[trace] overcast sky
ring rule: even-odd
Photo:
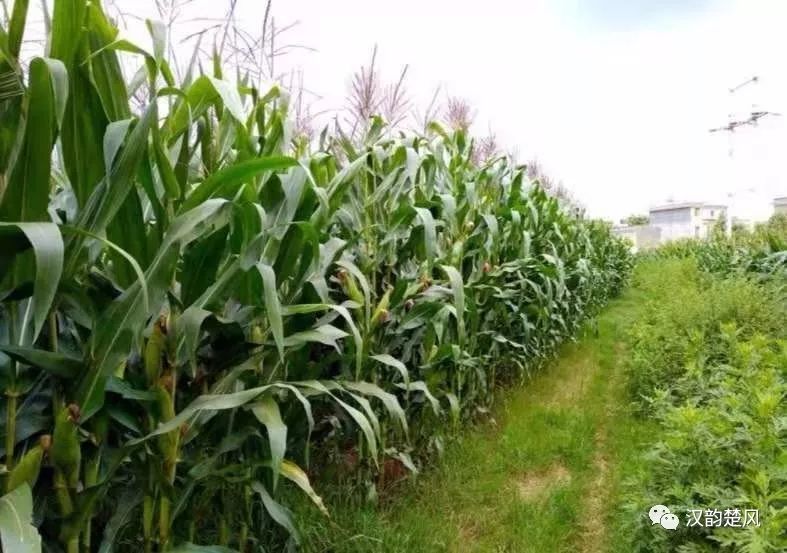
[[[760,219],[770,215],[773,196],[787,196],[787,1],[772,0],[272,0],[276,26],[298,22],[281,40],[315,49],[297,49],[277,61],[279,70],[301,70],[305,86],[316,94],[313,111],[340,109],[353,71],[368,60],[375,44],[382,74],[392,81],[405,64],[409,64],[407,86],[415,103],[425,107],[438,84],[448,94],[465,97],[477,111],[475,130],[480,135],[492,130],[506,149],[515,149],[524,161],[535,156],[549,173],[563,182],[593,215],[616,220],[628,214],[646,212],[650,205],[689,200],[728,202],[727,194],[734,190],[733,214]],[[725,125],[732,110],[743,117],[753,106],[786,114],[735,133],[731,159],[728,133],[708,133],[709,128]],[[194,18],[223,17],[229,0],[194,0],[181,12],[181,35],[194,29]],[[261,23],[265,1],[237,0],[238,23],[256,34]],[[115,0],[115,5],[137,16],[151,15],[153,0]],[[728,89],[757,74],[761,81],[731,96]],[[130,32],[135,39],[146,40],[137,29]]]

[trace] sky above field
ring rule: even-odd
[[[342,108],[352,72],[368,61],[376,44],[378,66],[386,80],[395,80],[404,65],[409,65],[406,84],[413,105],[425,108],[438,85],[442,94],[465,97],[476,110],[474,129],[481,136],[493,131],[502,147],[516,151],[522,161],[536,157],[548,173],[564,183],[592,215],[614,220],[668,201],[708,201],[732,203],[734,215],[760,219],[769,216],[773,197],[787,195],[787,37],[787,2],[776,0],[401,0],[273,0],[272,11],[277,27],[293,24],[280,41],[299,46],[277,60],[276,73],[301,73],[314,113],[321,113],[323,121]],[[194,0],[181,10],[174,32],[175,41],[227,14],[228,0]],[[730,140],[728,133],[709,133],[708,129],[725,125],[731,112],[746,116],[754,106],[786,115],[762,120],[757,127],[738,130]],[[148,40],[135,18],[154,15],[153,0],[114,0],[115,7],[128,12],[129,35],[140,42]],[[237,23],[254,35],[259,34],[265,2],[261,0],[237,0]],[[729,88],[757,75],[760,81],[731,95]],[[187,58],[188,42],[177,46]]]

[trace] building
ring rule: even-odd
[[[700,202],[686,202],[684,203],[673,203],[651,208],[649,212],[649,219],[650,225],[659,229],[661,243],[684,238],[697,238],[704,239],[710,236],[711,231],[718,221],[726,218],[726,206],[717,204],[711,204]]]
[[[773,199],[774,214],[787,214],[787,196],[783,197],[778,197]]]
[[[660,228],[650,225],[621,225],[611,228],[614,234],[628,240],[632,245],[631,250],[635,253],[639,251],[655,248],[660,244]]]

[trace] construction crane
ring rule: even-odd
[[[719,127],[709,129],[709,133],[725,132],[729,133],[729,157],[731,161],[734,153],[732,138],[737,128],[744,127],[756,127],[761,119],[771,116],[780,116],[781,114],[774,112],[758,109],[755,103],[751,107],[751,112],[746,116],[735,118],[735,114],[729,113],[729,120],[726,125]],[[759,83],[759,77],[755,75],[749,79],[729,89],[731,97],[737,92],[748,85]],[[726,210],[725,230],[727,235],[731,237],[732,229],[732,224],[731,205],[729,205]],[[726,194],[731,204],[737,192],[731,190]]]
[[[767,116],[779,116],[782,114],[768,111],[752,111],[748,118],[740,120],[730,120],[726,126],[709,129],[711,133],[723,131],[734,132],[736,128],[747,125],[756,126],[759,120],[760,119]]]

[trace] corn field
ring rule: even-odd
[[[352,456],[354,477],[372,492],[393,466],[414,473],[421,458],[440,452],[444,432],[490,407],[496,386],[529,375],[625,284],[631,262],[626,246],[611,235],[607,225],[580,218],[526,177],[526,169],[501,156],[482,163],[473,160],[474,141],[463,131],[449,132],[435,122],[425,136],[399,134],[374,117],[361,140],[324,132],[315,144],[293,134],[285,89],[258,90],[242,75],[227,79],[218,62],[206,73],[195,62],[177,83],[166,57],[166,31],[149,21],[152,50],[122,40],[97,0],[55,0],[43,56],[22,63],[19,58],[29,1],[17,0],[0,40],[0,383],[3,393],[0,480],[6,494],[0,515],[4,551],[159,551],[200,551],[199,544],[246,552],[299,543],[298,525],[287,508],[287,495],[303,493],[328,515],[315,486],[329,466]],[[141,67],[133,76],[123,75],[121,55]],[[144,90],[147,105],[132,109],[131,96]]]

